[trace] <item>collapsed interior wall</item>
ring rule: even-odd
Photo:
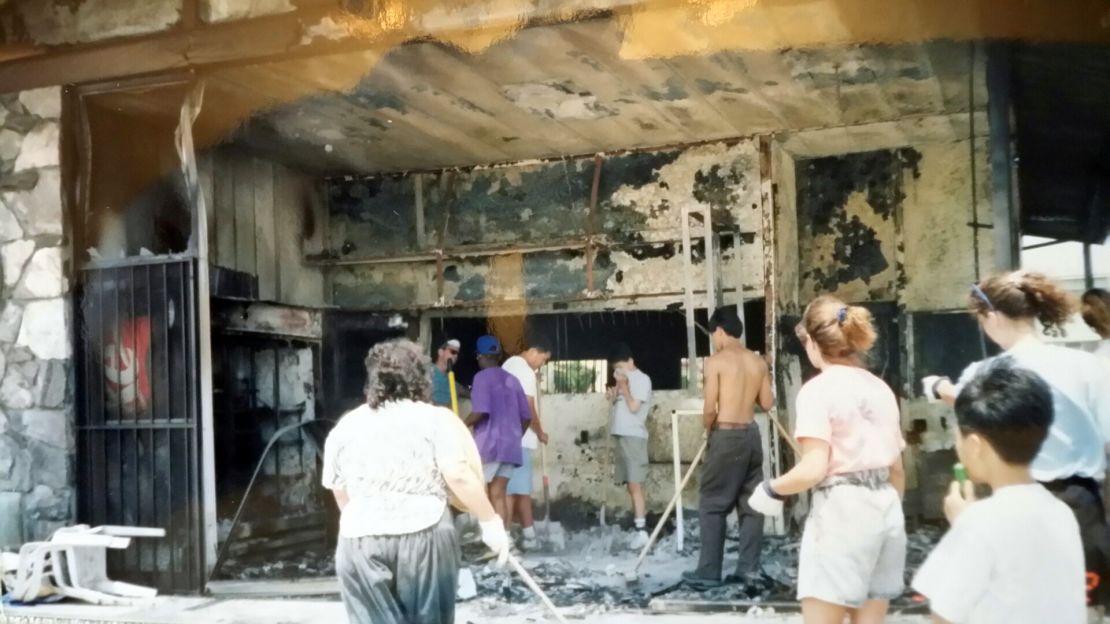
[[[0,295],[0,478],[0,548],[18,547],[23,541],[44,539],[60,526],[72,522],[75,513],[74,464],[75,449],[72,365],[68,229],[63,222],[59,129],[61,110],[60,87],[0,95],[0,256],[4,283]]]
[[[591,192],[596,163],[593,157],[463,171],[330,180],[328,191],[329,237],[321,253],[312,258],[327,267],[333,303],[346,308],[416,310],[432,318],[456,313],[503,318],[503,314],[533,314],[543,311],[584,311],[647,309],[678,311],[683,299],[684,270],[681,241],[682,209],[711,209],[722,301],[732,304],[763,295],[764,283],[760,173],[755,141],[742,141],[609,155],[601,159],[596,208],[591,212]],[[613,513],[628,506],[627,495],[612,479],[613,454],[608,435],[609,407],[601,393],[545,394],[541,406],[551,441],[547,448],[552,495],[560,504],[555,514],[593,514],[603,504]],[[657,391],[649,422],[651,432],[648,500],[653,508],[663,508],[674,492],[670,414],[673,409],[700,410],[701,401],[680,390]],[[704,307],[706,276],[704,229],[693,219],[693,274],[698,307]],[[682,415],[679,420],[682,465],[692,460],[702,436],[699,415]],[[696,478],[684,496],[687,507],[697,504]],[[632,349],[651,350],[650,331]],[[591,270],[586,246],[596,244]],[[493,323],[493,332],[504,333],[504,323]],[[541,478],[537,457],[537,492]]]

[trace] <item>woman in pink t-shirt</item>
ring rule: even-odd
[[[905,485],[901,453],[904,447],[897,399],[887,384],[864,368],[862,361],[877,339],[870,313],[864,307],[850,306],[831,296],[823,296],[811,302],[796,330],[810,360],[822,373],[803,385],[796,399],[796,435],[801,447],[801,457],[793,469],[776,479],[765,481],[751,497],[750,506],[766,514],[781,514],[783,498],[814,488],[812,507],[803,530],[798,579],[798,595],[806,624],[842,623],[847,614],[855,624],[884,622],[889,601],[902,593],[906,543],[901,497]]]

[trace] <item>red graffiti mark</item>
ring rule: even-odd
[[[1087,580],[1086,588],[1088,596],[1088,605],[1094,604],[1092,595],[1100,585],[1100,577],[1098,573],[1092,572],[1086,572],[1086,582]]]
[[[143,411],[149,403],[151,395],[149,368],[151,333],[150,318],[140,317],[123,322],[118,340],[105,346],[103,361],[109,404],[118,407],[126,414],[132,416]]]

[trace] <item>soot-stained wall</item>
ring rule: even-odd
[[[780,400],[789,413],[805,371],[790,332],[805,304],[818,294],[834,294],[848,301],[887,311],[877,317],[882,338],[881,373],[900,397],[903,426],[910,448],[906,456],[908,479],[907,511],[927,517],[940,517],[940,497],[948,478],[952,444],[950,408],[925,403],[915,385],[926,374],[950,374],[981,354],[972,322],[960,311],[965,305],[969,285],[991,269],[992,253],[990,230],[971,226],[975,223],[990,225],[988,157],[985,146],[958,141],[792,161],[797,223],[780,215],[776,272],[781,304],[779,380]],[[784,251],[797,241],[796,262]],[[923,349],[922,340],[932,341]]]
[[[683,205],[712,211],[713,230],[720,236],[718,271],[727,293],[742,288],[749,298],[763,289],[763,274],[758,160],[753,142],[743,141],[661,151],[606,155],[602,160],[595,212],[590,210],[595,158],[583,158],[505,167],[383,177],[331,180],[328,186],[329,239],[318,260],[339,264],[330,269],[332,303],[345,307],[398,309],[431,306],[475,306],[491,300],[559,301],[584,297],[661,298],[660,307],[679,298],[683,285],[681,218]],[[462,257],[478,249],[522,254],[512,267],[489,257]],[[598,247],[593,264],[593,292],[589,293],[584,242],[591,234]],[[704,244],[693,245],[695,285],[704,289]],[[445,251],[442,282],[438,279],[434,251]],[[411,256],[408,260],[387,265],[357,262]],[[693,237],[701,237],[700,220],[693,222]]]

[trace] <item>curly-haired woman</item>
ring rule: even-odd
[[[1092,288],[1085,292],[1081,300],[1081,313],[1084,320],[1099,336],[1100,340],[1094,351],[1097,356],[1110,360],[1110,292],[1100,288]]]
[[[1074,298],[1042,274],[1022,271],[990,275],[973,287],[969,295],[969,308],[976,316],[984,333],[1020,366],[1037,374],[1048,384],[1053,396],[1054,419],[1048,434],[1030,468],[1031,475],[1071,508],[1079,524],[1087,567],[1090,602],[1106,604],[1110,596],[1104,580],[1110,571],[1110,539],[1098,480],[1105,474],[1106,462],[1104,442],[1110,433],[1110,381],[1098,359],[1090,353],[1048,344],[1040,340],[1036,326],[1038,320],[1046,332],[1060,332],[1078,308]],[[927,377],[922,381],[926,397],[954,404],[960,390],[976,376],[989,359],[969,365],[956,384],[943,377]],[[946,507],[956,506],[953,516],[969,502],[958,496],[946,501]]]
[[[449,624],[453,623],[460,556],[456,533],[448,507],[449,496],[479,518],[483,541],[503,559],[507,556],[509,541],[502,522],[487,499],[476,448],[467,428],[450,410],[429,404],[432,388],[430,361],[416,344],[403,339],[381,343],[371,349],[365,361],[367,372],[366,403],[343,416],[326,440],[322,483],[333,492],[342,514],[335,562],[342,598],[352,624]]]

